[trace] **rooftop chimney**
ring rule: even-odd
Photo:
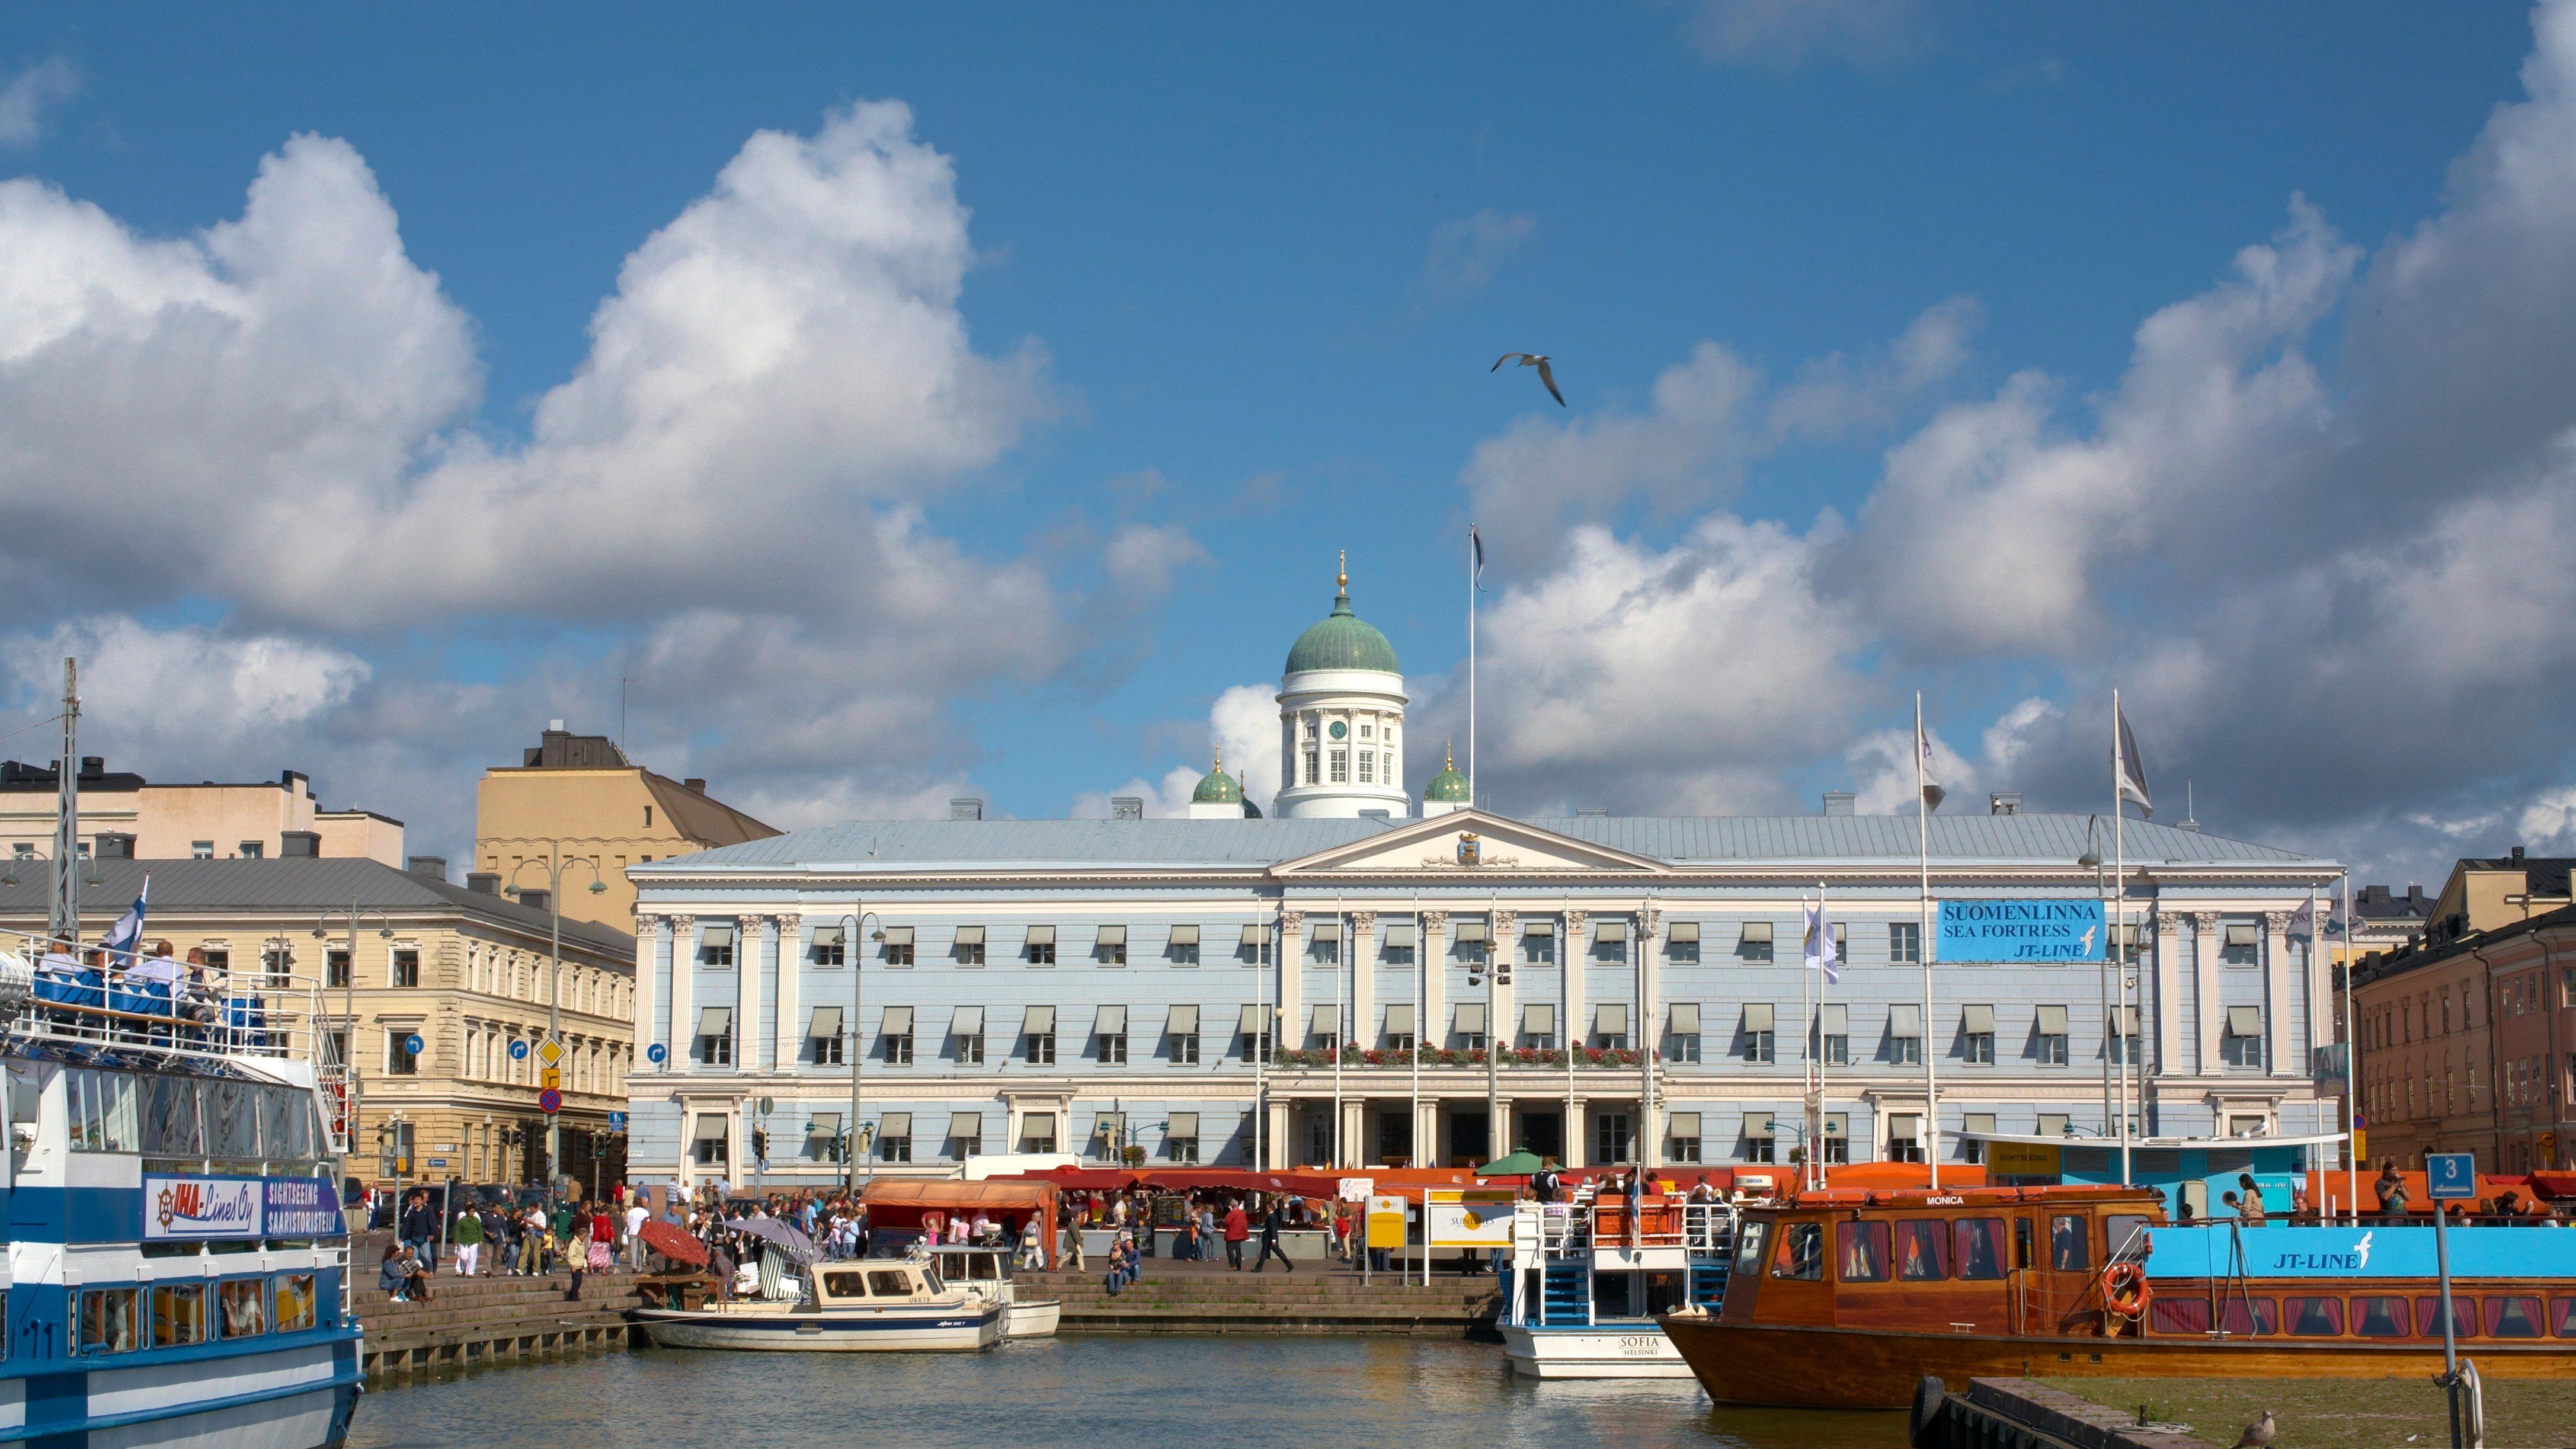
[[[558,718],[549,720],[547,728],[550,732],[565,732],[566,726],[564,719]]]
[[[2524,862],[2526,853],[2525,845],[2517,844],[2510,849],[2510,858],[2513,863],[2520,864]]]
[[[1823,808],[1822,813],[1827,816],[1854,816],[1856,798],[1853,792],[1840,790],[1824,792],[1822,798]]]
[[[683,779],[684,787],[694,793],[704,794],[707,781],[703,778],[693,777]]]
[[[1990,791],[1990,814],[1998,816],[2018,815],[2021,804],[2021,793],[2016,791]]]
[[[1576,813],[1578,818],[1607,818],[1609,812],[1604,808],[1579,808]]]
[[[316,832],[306,831],[281,831],[281,857],[298,858],[315,858],[319,856],[320,835]]]
[[[985,801],[976,797],[953,797],[949,803],[951,821],[979,821],[983,819]]]
[[[447,879],[447,860],[443,857],[427,855],[415,855],[407,858],[407,872],[415,875],[442,882]]]
[[[104,775],[104,757],[96,756],[81,757],[79,775],[93,777]]]
[[[483,872],[469,872],[466,878],[466,885],[469,890],[488,895],[498,895],[500,878],[497,873]]]
[[[103,832],[96,836],[95,852],[97,857],[103,859],[133,859],[135,851],[135,836],[129,833]]]
[[[1144,802],[1141,797],[1127,796],[1111,797],[1111,818],[1115,820],[1140,820],[1144,818]]]

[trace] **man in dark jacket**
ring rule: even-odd
[[[1257,1273],[1265,1271],[1267,1262],[1276,1256],[1290,1274],[1294,1272],[1294,1266],[1279,1245],[1279,1234],[1284,1225],[1285,1217],[1278,1200],[1274,1198],[1262,1221],[1260,1253],[1253,1271]]]
[[[439,1217],[429,1206],[426,1193],[416,1189],[410,1196],[399,1220],[399,1240],[413,1247],[430,1271],[435,1272],[435,1248],[441,1236]]]

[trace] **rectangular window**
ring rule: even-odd
[[[1744,1161],[1758,1163],[1774,1163],[1777,1159],[1775,1121],[1769,1114],[1746,1114],[1741,1127],[1746,1144],[1740,1153]]]
[[[2255,966],[2258,962],[2258,932],[2255,924],[2248,922],[2237,922],[2222,925],[2221,964],[2232,966]]]
[[[952,1017],[950,1032],[954,1060],[963,1065],[979,1065],[985,1062],[985,1031],[984,1008],[980,1006],[957,1007]]]
[[[1057,1048],[1055,1010],[1052,1006],[1032,1006],[1025,1009],[1022,1034],[1024,1060],[1030,1065],[1054,1065],[1057,1060]]]
[[[239,858],[248,859],[264,858],[264,843],[259,841],[243,841],[238,843],[237,854]],[[86,855],[86,849],[84,845],[82,854]]]
[[[2262,1068],[2264,1060],[2260,1009],[2250,1006],[2231,1006],[2226,1009],[2225,1033],[2222,1039],[2222,1056],[2226,1065],[2243,1068]]]
[[[1273,946],[1270,926],[1266,923],[1253,923],[1241,926],[1236,953],[1239,962],[1255,965],[1269,965],[1273,959]]]
[[[981,1114],[954,1113],[950,1119],[945,1153],[953,1160],[962,1161],[968,1157],[982,1154],[983,1139]]]
[[[1365,784],[1374,782],[1374,751],[1362,750],[1358,752],[1358,782]]]
[[[1452,1035],[1463,1050],[1476,1051],[1484,1049],[1488,1040],[1487,1007],[1482,1003],[1461,1003],[1453,1006]]]
[[[1037,967],[1050,967],[1058,964],[1055,927],[1033,925],[1028,928],[1024,952],[1027,963]]]
[[[1632,1154],[1631,1117],[1625,1112],[1609,1112],[1595,1114],[1595,1163],[1614,1163],[1628,1161]]]
[[[267,1333],[269,1320],[268,1281],[264,1278],[223,1280],[218,1286],[218,1331],[223,1339],[230,1340],[261,1336]]]
[[[1996,1129],[1995,1113],[1968,1113],[1963,1116],[1963,1132],[1960,1141],[1961,1161],[1973,1164],[1982,1164],[1985,1154],[1985,1143],[1976,1134],[1992,1134]]]
[[[1303,752],[1303,776],[1305,785],[1313,785],[1318,783],[1318,753],[1315,749],[1309,748]]]
[[[1330,782],[1338,784],[1348,782],[1348,751],[1341,749],[1330,750]]]
[[[884,964],[890,967],[912,967],[915,963],[915,927],[886,927],[881,929],[880,956]]]
[[[1887,1149],[1889,1160],[1899,1162],[1921,1162],[1925,1160],[1921,1139],[1920,1116],[1916,1114],[1889,1114]]]
[[[1964,1043],[1964,1059],[1968,1064],[1993,1065],[1995,1058],[1995,1020],[1993,1007],[1989,1005],[1970,1005],[1964,1008],[1962,1031]]]
[[[1617,964],[1627,960],[1628,923],[1623,920],[1606,920],[1596,924],[1590,952],[1591,961],[1602,964]]]
[[[730,969],[735,963],[734,927],[730,926],[707,926],[702,932],[698,956],[699,965],[711,969]]]
[[[2069,1050],[2068,1011],[2066,1007],[2043,1005],[2036,1010],[2037,1053],[2039,1064],[2045,1066],[2063,1066],[2068,1064]]]
[[[1850,1060],[1848,1029],[1848,1006],[1842,1003],[1824,1003],[1819,1009],[1816,1028],[1819,1039],[1817,1045],[1823,1061],[1829,1065],[1848,1065]]]
[[[1666,1156],[1668,1161],[1678,1164],[1695,1164],[1702,1161],[1701,1114],[1697,1112],[1673,1112],[1668,1115]]]
[[[1122,925],[1101,925],[1096,931],[1093,956],[1096,964],[1107,967],[1123,967],[1128,961],[1126,928]]]
[[[204,1284],[194,1284],[162,1284],[152,1287],[152,1343],[155,1348],[183,1347],[207,1341]]]
[[[1741,928],[1737,953],[1739,960],[1749,963],[1766,963],[1774,960],[1772,923],[1765,921],[1745,922]]]
[[[1338,922],[1320,922],[1311,927],[1306,959],[1312,964],[1327,965],[1340,963],[1341,928]]]
[[[729,1132],[727,1120],[722,1116],[707,1115],[696,1118],[696,1129],[692,1144],[694,1161],[700,1166],[723,1166],[729,1162]]]
[[[702,1009],[696,1040],[698,1061],[708,1066],[731,1065],[733,1061],[733,1036],[731,1028],[731,1008],[710,1007]]]
[[[1554,1050],[1556,1043],[1556,1031],[1555,1006],[1546,1002],[1523,1005],[1519,1046],[1543,1051]]]
[[[888,1007],[881,1018],[880,1029],[884,1060],[892,1065],[911,1065],[914,1061],[915,1044],[914,1029],[914,1009],[910,1007]]]
[[[214,842],[210,840],[196,840],[191,843],[191,859],[214,859]],[[24,856],[33,856],[33,846],[22,846],[20,853]]]
[[[1676,922],[1668,928],[1665,958],[1669,963],[1696,964],[1700,961],[1700,925],[1696,922]]]
[[[1198,1115],[1193,1112],[1172,1112],[1167,1121],[1164,1133],[1164,1148],[1167,1159],[1176,1163],[1194,1164],[1200,1161]]]
[[[1695,1003],[1676,1003],[1668,1008],[1666,1042],[1666,1053],[1669,1060],[1690,1064],[1700,1063],[1701,1057],[1701,1007]]]
[[[846,964],[846,927],[836,925],[816,927],[808,949],[809,959],[814,966],[827,968],[839,967]]]
[[[1825,1117],[1823,1139],[1821,1143],[1820,1160],[1827,1164],[1847,1164],[1851,1161],[1847,1114],[1829,1112]]]
[[[1093,1032],[1096,1060],[1105,1065],[1126,1065],[1129,1059],[1126,1008],[1122,1006],[1103,1006],[1097,1009]]]
[[[1166,950],[1166,959],[1173,965],[1181,967],[1194,967],[1200,965],[1200,928],[1195,925],[1174,925],[1170,929]]]
[[[888,1112],[882,1118],[874,1139],[875,1153],[880,1160],[891,1163],[909,1163],[913,1161],[911,1113],[905,1112]]]
[[[1921,927],[1919,922],[1894,922],[1889,925],[1890,960],[1892,964],[1921,964]]]
[[[1968,1281],[2000,1280],[2006,1275],[2004,1220],[2000,1218],[1965,1218],[1953,1220],[1951,1262],[1955,1278]]]
[[[344,949],[326,950],[326,986],[334,989],[347,988],[350,984],[351,959],[349,952]]]
[[[1522,944],[1522,961],[1532,966],[1554,965],[1556,958],[1556,942],[1553,925],[1545,923],[1524,925]]]
[[[389,1029],[387,1036],[387,1074],[398,1076],[413,1076],[419,1073],[418,1057],[409,1048],[408,1039],[414,1034],[407,1028]]]
[[[84,1289],[79,1295],[80,1318],[77,1349],[81,1356],[130,1353],[138,1350],[137,1290],[131,1287]]]
[[[958,927],[952,944],[952,958],[960,967],[983,967],[987,961],[986,927],[978,925]]]
[[[396,988],[416,988],[420,985],[419,952],[415,949],[396,949],[391,954],[391,985]]]

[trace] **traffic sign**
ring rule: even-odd
[[[649,1061],[658,1065],[665,1060],[667,1055],[666,1049],[661,1043],[655,1043],[649,1046],[646,1054]]]
[[[525,1060],[529,1054],[529,1044],[523,1039],[516,1039],[511,1042],[508,1049],[510,1057],[514,1060]]]
[[[415,1056],[421,1054],[425,1049],[425,1042],[422,1036],[415,1032],[406,1036],[404,1046],[406,1053]]]
[[[775,1112],[775,1099],[765,1095],[758,1100],[758,1109],[761,1115],[765,1117]]]
[[[623,1111],[612,1111],[607,1114],[608,1118],[608,1129],[613,1132],[621,1132],[627,1129],[627,1113]]]
[[[562,1086],[560,1068],[546,1067],[541,1070],[541,1087],[550,1090],[558,1089]]]
[[[2436,1200],[2475,1199],[2477,1182],[2472,1153],[2442,1153],[2426,1155],[2427,1195]]]
[[[550,1088],[540,1093],[539,1103],[541,1112],[550,1116],[559,1113],[561,1106],[561,1095],[559,1091]]]
[[[559,1041],[549,1038],[540,1045],[537,1050],[540,1061],[548,1067],[559,1065],[566,1051]]]
[[[2557,1155],[2558,1140],[2555,1131],[2542,1131],[2537,1140],[2539,1156],[2542,1163],[2549,1166],[2555,1166]]]

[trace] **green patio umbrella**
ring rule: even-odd
[[[1510,1153],[1477,1169],[1479,1177],[1534,1175],[1542,1169],[1543,1163],[1537,1155],[1525,1150]]]

